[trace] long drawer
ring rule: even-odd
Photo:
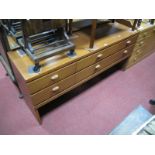
[[[61,69],[51,73],[38,79],[33,81],[29,83],[27,83],[27,87],[31,95],[32,94],[36,93],[36,92],[41,90],[51,85],[52,85],[57,82],[75,73],[76,71],[76,63],[74,63],[72,64],[67,66]]]
[[[76,83],[76,75],[74,75],[76,74],[72,75],[69,77],[55,84],[40,91],[32,95],[31,96],[32,101],[33,105],[36,105],[56,95],[66,89],[70,87]]]
[[[131,45],[131,46],[125,49],[121,50],[121,51],[114,54],[102,60],[91,66],[84,69],[77,74],[76,78],[76,82],[81,82],[79,81],[83,80],[88,77],[96,73],[101,70],[102,70],[108,66],[116,62],[121,59],[128,57],[131,53],[133,49],[134,45]]]
[[[135,43],[136,39],[137,39],[137,35],[135,36],[134,36],[121,42],[114,45],[98,52],[83,59],[79,61],[78,60],[77,67],[77,71],[79,71],[93,64],[94,64],[99,61],[119,51],[122,49],[126,48],[127,47],[128,47],[134,43]]]

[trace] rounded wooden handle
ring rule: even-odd
[[[123,53],[123,54],[127,54],[128,52],[126,49]]]
[[[125,43],[130,44],[131,44],[131,41],[129,40]]]
[[[103,55],[104,54],[99,54],[98,53],[97,58],[101,58]]]
[[[96,65],[95,69],[98,69],[102,67],[98,64],[99,65]]]
[[[58,77],[58,74],[56,74],[52,76],[51,79],[52,80],[54,80],[58,79],[59,75]]]
[[[54,87],[52,90],[53,92],[58,91],[60,87],[58,86]]]

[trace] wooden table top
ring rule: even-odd
[[[79,31],[74,33],[71,37],[76,46],[75,53],[76,51],[76,56],[71,58],[66,55],[66,53],[63,53],[56,56],[51,57],[41,61],[40,64],[42,65],[41,69],[39,73],[29,73],[28,70],[29,67],[34,65],[34,62],[26,55],[22,56],[19,54],[19,50],[12,51],[8,52],[8,54],[10,59],[17,69],[21,74],[25,81],[28,82],[47,74],[50,72],[54,71],[63,67],[68,64],[74,63],[76,61],[84,57],[89,55],[93,52],[106,48],[109,46],[125,39],[138,33],[136,32],[138,31],[131,31],[131,29],[123,25],[117,23],[113,24],[111,23],[107,23],[109,24],[100,25],[97,30],[94,51],[90,51],[88,48],[89,47],[90,39],[90,31],[92,31],[88,28]]]

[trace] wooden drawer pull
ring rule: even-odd
[[[128,52],[126,49],[123,53],[123,54],[127,54]]]
[[[97,58],[101,58],[103,55],[104,54],[99,54],[98,53]]]
[[[131,41],[129,39],[126,43],[127,45],[131,44]]]
[[[58,86],[54,87],[52,90],[53,92],[58,91],[60,87]]]
[[[51,77],[51,80],[55,80],[58,79],[59,75],[58,77],[58,74],[54,75]]]
[[[96,65],[95,69],[97,69],[101,68],[101,65],[97,64],[99,65]]]

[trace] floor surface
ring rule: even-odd
[[[6,75],[5,70],[0,62],[0,134],[68,134],[89,134],[98,135],[109,134],[112,130],[115,127],[134,109],[140,104],[150,111],[153,115],[155,112],[155,106],[151,106],[148,102],[150,98],[155,98],[155,53],[141,62],[132,67],[124,72],[114,67],[114,71],[107,72],[97,77],[92,80],[57,99],[41,109],[40,113],[42,116],[43,122],[40,126],[23,100],[18,98],[18,90],[11,81]]]

